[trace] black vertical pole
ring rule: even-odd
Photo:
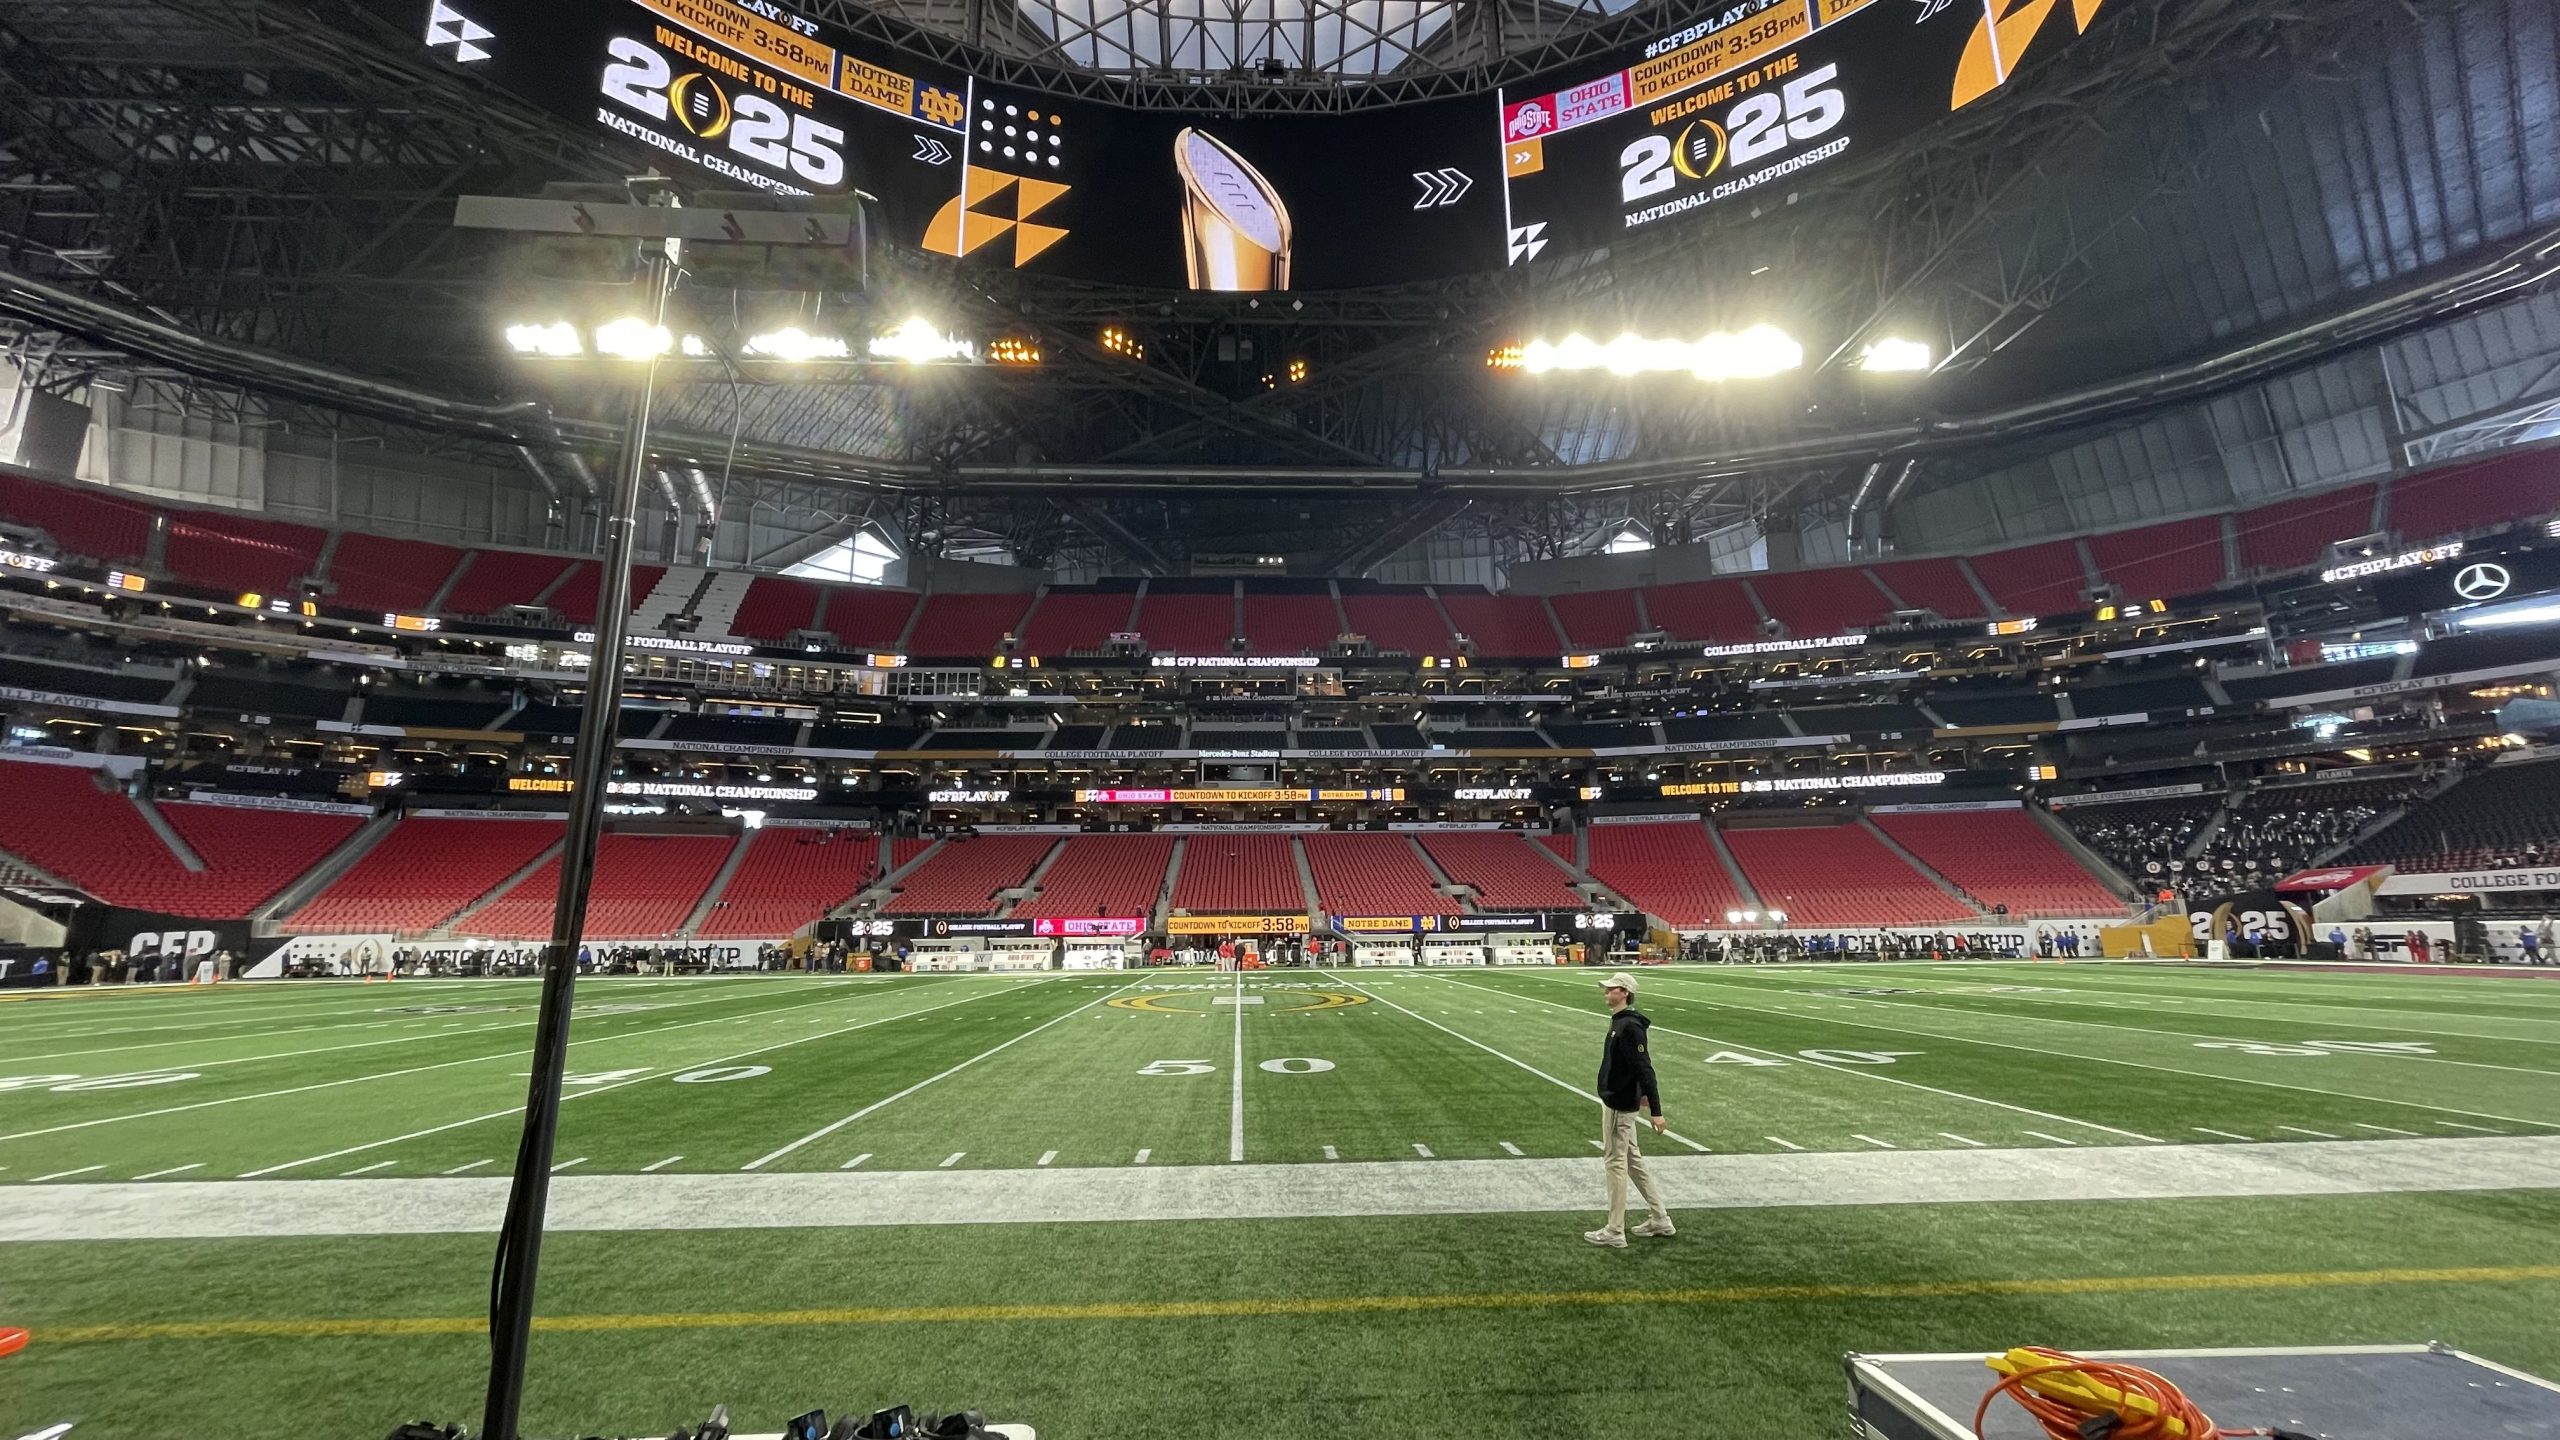
[[[543,978],[523,1131],[499,1246],[490,1317],[491,1365],[481,1440],[516,1440],[544,1218],[565,1066],[572,993],[618,725],[620,686],[630,604],[630,572],[642,475],[645,466],[657,360],[646,361],[625,434],[623,462],[611,493],[599,600],[583,710],[571,766],[573,778],[552,931],[543,959]],[[642,258],[650,324],[663,326],[673,271],[666,241],[645,241]]]

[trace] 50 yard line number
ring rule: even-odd
[[[1139,1075],[1152,1077],[1195,1076],[1214,1073],[1217,1067],[1209,1060],[1165,1059],[1152,1062],[1136,1071]],[[1280,1057],[1259,1062],[1258,1069],[1275,1074],[1300,1075],[1322,1073],[1336,1069],[1333,1061],[1312,1057]]]

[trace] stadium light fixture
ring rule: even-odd
[[[1785,923],[1786,915],[1784,911],[1774,910],[1769,913],[1770,922],[1774,925],[1781,925]]]
[[[1903,338],[1887,337],[1872,342],[1861,351],[1860,366],[1866,371],[1880,373],[1912,373],[1929,371],[1935,362],[1933,352],[1927,344]]]
[[[873,359],[902,361],[911,364],[976,359],[975,343],[942,332],[921,317],[912,317],[868,342],[868,352]]]
[[[631,315],[604,324],[596,330],[594,339],[597,352],[608,357],[635,362],[647,362],[668,354],[674,347],[674,338],[666,326]]]
[[[797,326],[787,326],[775,331],[750,336],[742,352],[749,357],[796,363],[818,360],[844,360],[852,357],[851,345],[841,337],[813,335]]]
[[[1742,917],[1742,912],[1737,909],[1730,909],[1724,914],[1728,924],[1740,924]]]
[[[546,325],[524,324],[507,327],[505,334],[506,341],[516,353],[554,358],[575,358],[585,354],[583,341],[576,327],[565,321],[557,321]]]
[[[1638,374],[1686,372],[1703,381],[1766,378],[1802,367],[1804,356],[1802,345],[1774,325],[1758,324],[1737,333],[1713,332],[1697,340],[1649,339],[1628,332],[1604,343],[1576,333],[1559,342],[1532,340],[1520,349],[1520,368],[1531,374],[1601,370],[1627,378]]]

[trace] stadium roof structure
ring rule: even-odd
[[[2024,476],[1997,504],[2024,515],[2077,507],[2075,483],[2128,496],[2098,524],[2182,509],[2180,478],[2300,432],[2345,445],[2324,479],[2459,449],[2560,394],[2526,353],[2447,359],[2438,377],[2396,370],[2381,342],[2531,292],[2560,209],[2552,9],[2533,1],[2330,0],[2317,13],[2241,0],[2114,0],[2107,19],[2030,80],[1803,186],[1514,270],[1381,289],[1297,292],[1286,303],[1085,283],[908,252],[875,254],[872,303],[1018,331],[1046,353],[1038,372],[895,384],[868,377],[679,383],[667,400],[661,464],[713,468],[741,492],[1039,558],[1082,544],[1138,570],[1178,566],[1183,552],[1290,544],[1346,570],[1436,529],[1475,527],[1515,558],[1578,554],[1633,532],[1666,540],[1840,518],[1885,492],[1876,463],[1908,460],[1891,492],[1916,496],[1994,476]],[[449,228],[451,198],[621,177],[633,155],[441,65],[357,0],[20,0],[0,21],[0,345],[47,389],[119,388],[169,410],[341,433],[510,468],[526,394],[490,324],[490,242]],[[1666,26],[1661,7],[1512,0],[1322,0],[1238,6],[1183,0],[815,0],[814,18],[997,78],[1138,110],[1291,111],[1390,107],[1493,87]],[[1490,349],[1570,328],[1672,332],[1773,317],[1805,343],[1805,370],[1757,390],[1489,374]],[[612,397],[564,385],[543,396],[567,444],[604,446]],[[1889,333],[1927,339],[1934,368],[1886,383],[1855,368],[1862,345]],[[1143,335],[1144,364],[1100,344],[1105,326]],[[1303,363],[1303,383],[1269,384],[1275,361]]]

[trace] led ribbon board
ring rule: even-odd
[[[726,189],[841,197],[858,188],[880,198],[873,219],[887,240],[983,264],[1135,286],[1271,292],[1396,284],[1477,273],[1618,239],[1747,196],[1784,197],[1844,157],[1868,155],[1996,91],[2023,69],[2042,64],[2122,0],[1728,0],[1609,58],[1496,92],[1365,111],[1318,114],[1185,115],[1064,100],[867,44],[766,0],[365,0],[439,60],[585,126],[631,155],[686,168]]]

